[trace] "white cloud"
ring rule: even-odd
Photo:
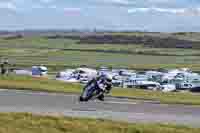
[[[143,5],[144,6],[153,6],[151,5],[155,6],[157,5],[165,7],[168,6],[175,6],[180,5],[185,2],[179,2],[182,0],[88,0],[90,1],[94,1],[100,3],[110,4],[117,5],[130,6],[134,5],[139,6]]]
[[[131,8],[133,9],[128,9],[128,13],[142,12],[147,12],[151,10],[151,8]]]
[[[145,0],[152,3],[168,3],[176,1],[177,0]]]
[[[54,1],[55,0],[39,0],[43,3],[50,3]]]
[[[80,13],[81,12],[81,8],[79,8],[67,7],[68,8],[64,8],[65,13]]]
[[[2,1],[4,2],[0,2],[0,9],[7,9],[15,11],[17,10],[17,8],[13,3],[9,2],[8,2]]]
[[[127,0],[110,0],[110,2],[120,4],[129,4],[131,2]]]
[[[128,0],[96,0],[96,2],[101,3],[114,4],[124,5],[128,5],[132,3],[133,2],[131,2]],[[90,0],[92,1],[94,0]]]
[[[190,9],[186,9],[182,12],[177,12],[178,15],[189,16],[200,16],[200,8],[194,8]]]
[[[63,9],[66,11],[80,11],[82,9],[78,8],[68,7]]]
[[[185,8],[131,8],[133,9],[129,9],[128,12],[129,13],[144,12],[150,12],[155,11],[153,12],[167,13],[179,15],[188,16],[200,16],[200,8],[191,8],[193,9]]]

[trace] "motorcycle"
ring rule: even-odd
[[[105,86],[101,84],[97,84],[99,83],[95,80],[91,80],[83,89],[83,91],[80,97],[79,96],[79,101],[83,102],[84,101],[94,100],[95,99],[99,97],[100,96],[105,93],[105,89],[104,88]]]

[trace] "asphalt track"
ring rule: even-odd
[[[151,101],[144,101],[106,97],[104,102],[96,101],[91,101],[86,103],[82,103],[78,102],[78,95],[70,95],[51,93],[52,94],[41,92],[42,93],[36,92],[27,91],[5,90],[0,89],[0,112],[25,112],[51,114],[60,114],[68,116],[79,117],[101,118],[119,121],[135,122],[150,123],[168,123],[185,125],[195,127],[200,127],[200,107],[189,106],[183,105],[173,105],[161,104],[155,103]]]

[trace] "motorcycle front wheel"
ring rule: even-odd
[[[83,90],[83,91],[80,97],[79,96],[79,101],[86,101],[90,100],[93,96],[93,94],[94,96],[96,91],[95,84],[94,82],[90,82]]]

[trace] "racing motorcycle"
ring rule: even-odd
[[[106,92],[106,85],[101,83],[97,83],[99,82],[97,81],[93,79],[94,80],[89,81],[85,87],[84,86],[83,91],[80,97],[79,96],[79,101],[83,102],[84,101],[93,100],[97,98]]]

